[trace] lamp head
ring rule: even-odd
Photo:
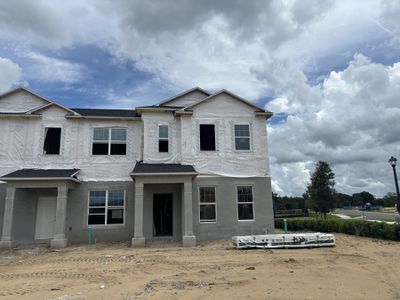
[[[395,157],[391,156],[388,162],[389,162],[389,164],[393,167],[395,167],[397,162],[397,159]]]

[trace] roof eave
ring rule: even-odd
[[[65,180],[69,181],[69,180],[80,183],[81,181],[76,178],[70,177],[1,177],[0,180],[3,181],[7,182],[8,181],[63,181]]]
[[[255,115],[258,116],[264,116],[266,119],[267,120],[273,116],[273,113],[268,111],[258,111],[260,112],[255,112]]]
[[[196,176],[200,174],[196,172],[163,172],[147,173],[143,173],[137,172],[139,173],[133,173],[128,174],[133,177],[142,176],[180,176],[178,175],[187,176]]]

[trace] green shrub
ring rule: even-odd
[[[292,231],[299,231],[308,230],[322,232],[333,232],[342,233],[359,236],[390,240],[400,241],[400,224],[389,224],[382,222],[374,222],[359,220],[329,219],[326,220],[313,218],[296,218],[292,219],[287,219],[288,229]],[[283,219],[275,219],[275,227],[278,228],[283,229]]]

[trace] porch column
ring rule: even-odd
[[[67,210],[68,188],[66,184],[60,184],[57,188],[58,193],[57,197],[56,218],[54,226],[54,231],[53,238],[50,243],[52,248],[64,248],[67,244],[67,240],[65,236],[65,230]]]
[[[12,234],[13,213],[15,200],[15,194],[16,188],[13,186],[8,186],[7,184],[6,192],[5,205],[3,223],[2,234],[0,242],[0,249],[11,249],[13,245]]]
[[[182,243],[184,247],[194,247],[196,244],[196,238],[193,233],[193,219],[192,200],[193,202],[192,193],[192,180],[188,180],[184,182],[183,201],[183,214],[184,234],[182,238]]]
[[[145,238],[143,235],[143,202],[144,188],[144,184],[136,179],[135,186],[135,208],[134,231],[134,236],[132,239],[132,247],[144,247],[145,245]]]

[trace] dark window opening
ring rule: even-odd
[[[111,144],[111,155],[126,155],[126,144]]]
[[[107,155],[108,153],[108,144],[104,143],[93,143],[92,154],[95,155]]]
[[[88,224],[93,225],[104,224],[105,222],[105,216],[104,214],[102,215],[89,215],[89,219]]]
[[[44,145],[43,150],[44,148],[44,154],[51,154],[56,155],[60,154],[60,150],[61,132],[61,128],[46,128],[45,131],[45,136]]]
[[[107,218],[107,224],[123,224],[123,216],[124,212],[123,209],[109,209],[107,213],[108,213]]]
[[[168,140],[159,140],[159,152],[167,152],[169,151],[168,146]]]
[[[201,124],[200,127],[200,150],[203,151],[215,151],[215,126],[212,124]]]

